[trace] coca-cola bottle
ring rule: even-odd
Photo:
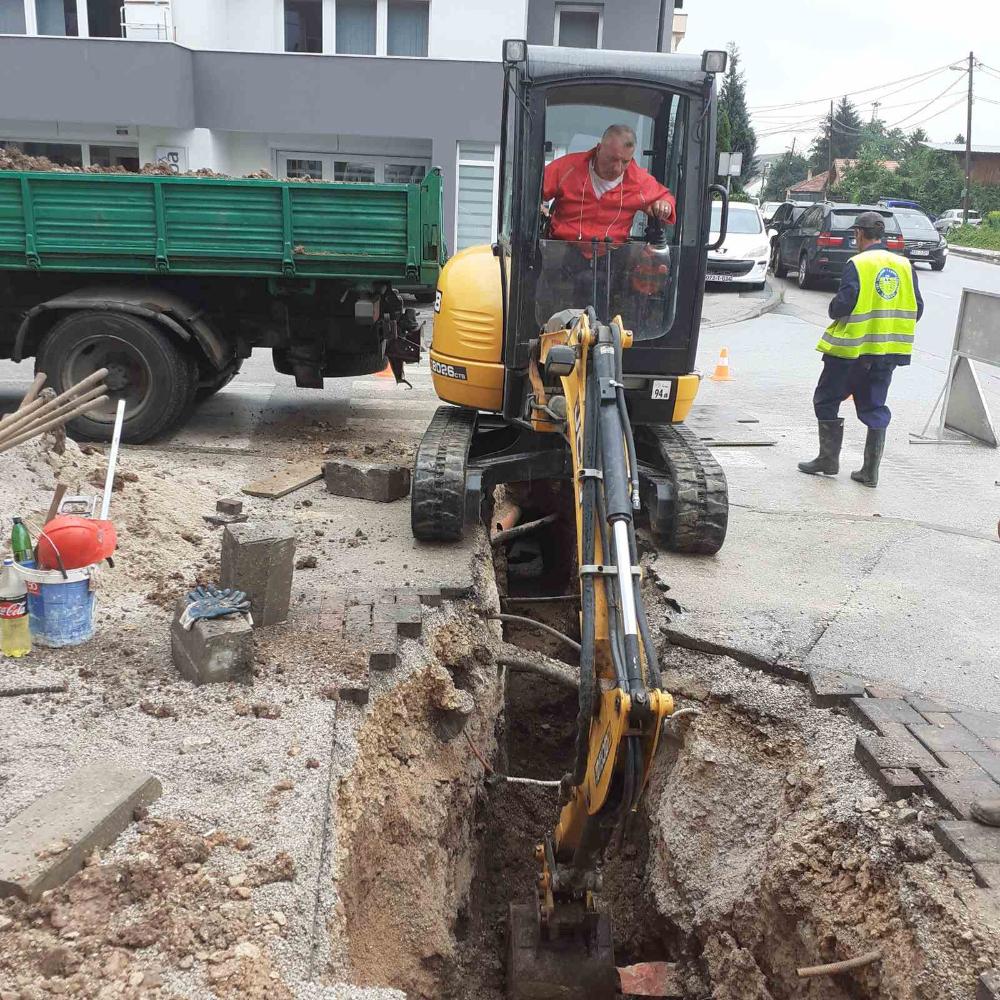
[[[27,610],[26,591],[22,577],[13,569],[13,560],[8,558],[3,560],[3,571],[0,577],[0,652],[9,657],[21,657],[31,652],[32,648]]]

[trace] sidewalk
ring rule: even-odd
[[[949,244],[949,252],[954,255],[996,264],[1000,264],[1000,251]]]
[[[740,291],[731,286],[714,287],[709,283],[703,305],[702,322],[703,327],[718,327],[746,321],[756,318],[775,309],[783,300],[783,290],[777,286],[769,279],[763,291]]]

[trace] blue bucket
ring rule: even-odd
[[[43,646],[60,647],[77,645],[88,641],[94,635],[94,612],[96,600],[95,588],[97,565],[67,571],[66,576],[59,570],[39,570],[15,563],[15,568],[25,581],[29,622],[33,642]]]

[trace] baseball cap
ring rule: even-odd
[[[866,211],[859,214],[854,221],[852,228],[860,228],[864,230],[874,230],[884,234],[885,228],[885,218],[880,214],[873,211]]]

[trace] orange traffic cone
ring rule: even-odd
[[[394,375],[391,369],[390,363],[387,360],[385,368],[382,371],[375,373],[374,377],[381,379],[394,379]]]
[[[721,382],[734,380],[730,373],[729,362],[729,354],[727,346],[720,349],[720,355],[713,375],[709,378],[714,381]]]

